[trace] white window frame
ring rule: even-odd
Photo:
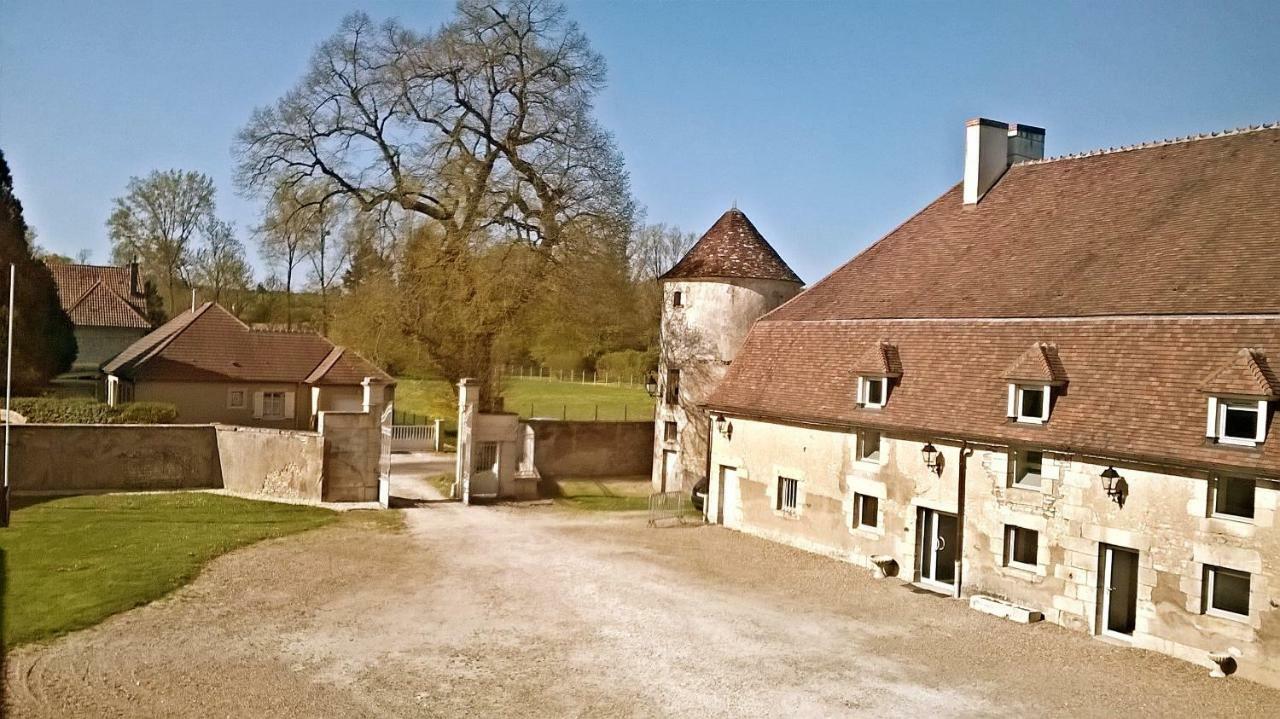
[[[1029,490],[1044,491],[1046,478],[1044,471],[1045,452],[1039,450],[1029,449],[1019,449],[1011,451],[1012,473],[1010,481],[1010,486]],[[1022,481],[1024,475],[1023,470],[1024,465],[1032,464],[1027,459],[1027,455],[1033,453],[1040,454],[1040,460],[1037,472],[1025,474],[1033,474],[1039,479],[1035,484],[1027,483]]]
[[[249,393],[246,388],[229,388],[227,396],[227,409],[245,409],[248,407]],[[239,392],[239,403],[235,403],[234,398]]]
[[[1016,525],[1005,524],[1005,555],[1004,560],[1005,566],[1034,572],[1038,570],[1040,560],[1039,543],[1040,535],[1039,531]],[[1015,557],[1018,545],[1016,539],[1019,531],[1024,532],[1029,532],[1035,535],[1035,545],[1036,564],[1029,564],[1018,561]]]
[[[1010,383],[1007,410],[1007,416],[1018,422],[1037,424],[1045,424],[1049,418],[1052,395],[1052,385],[1038,385]],[[1043,397],[1040,416],[1023,415],[1023,395],[1025,390],[1042,391]]]
[[[883,454],[883,433],[873,430],[862,430],[857,433],[857,455],[859,461],[877,465],[882,464]],[[876,450],[872,453],[868,453],[867,448],[867,442],[870,437],[876,437]]]
[[[1206,436],[1222,444],[1250,447],[1255,447],[1265,441],[1267,428],[1267,400],[1246,400],[1218,397],[1209,397]],[[1226,436],[1226,414],[1229,409],[1239,411],[1254,412],[1256,416],[1255,435],[1253,438]]]
[[[854,529],[874,532],[879,532],[882,524],[880,502],[880,498],[873,495],[855,491],[852,508],[852,526]],[[864,505],[869,500],[876,502],[875,517],[875,524],[867,524],[863,523],[862,518]]]
[[[775,505],[776,510],[785,514],[795,515],[799,513],[800,505],[800,479],[778,474],[777,481],[777,495]],[[788,482],[795,489],[792,493],[787,492]],[[792,501],[788,505],[788,498]]]
[[[262,413],[261,418],[265,420],[281,420],[286,419],[287,392],[282,391],[264,391],[262,394]],[[270,407],[276,397],[279,397],[279,412],[275,414]]]
[[[1213,483],[1213,489],[1209,508],[1211,518],[1224,519],[1240,522],[1253,523],[1257,514],[1257,481],[1251,478],[1228,476],[1218,476]],[[1252,485],[1253,501],[1253,515],[1240,515],[1222,511],[1221,506],[1221,498],[1225,495],[1224,486],[1231,482],[1246,482]]]
[[[1203,613],[1211,616],[1240,621],[1248,621],[1250,617],[1248,612],[1252,610],[1253,581],[1250,573],[1225,567],[1205,564],[1204,568],[1203,591]],[[1245,614],[1239,613],[1214,606],[1214,592],[1218,573],[1223,573],[1245,578],[1249,585],[1249,592],[1246,598],[1247,609]]]
[[[887,377],[882,377],[860,376],[858,380],[857,391],[857,403],[864,408],[873,409],[879,409],[884,407],[887,402],[887,397],[889,390]],[[879,402],[872,402],[870,398],[870,386],[874,383],[880,383],[880,395]]]
[[[663,442],[674,442],[678,441],[678,424],[676,421],[666,420],[663,424]]]

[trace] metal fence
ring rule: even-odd
[[[655,409],[652,404],[625,403],[621,404],[580,402],[575,403],[542,402],[520,404],[508,402],[504,405],[507,411],[516,412],[524,419],[554,419],[574,421],[615,422],[632,421],[653,421]]]
[[[684,524],[689,521],[699,522],[703,521],[702,515],[693,507],[688,493],[679,491],[652,493],[649,498],[649,516],[648,523],[650,527],[656,527],[665,523]]]
[[[434,420],[433,424],[399,425],[390,425],[390,451],[440,451],[441,443],[440,420]]]
[[[600,372],[581,370],[554,370],[542,367],[504,366],[503,371],[504,376],[511,377],[591,384],[611,385],[636,388],[644,388],[646,373],[628,373],[601,371]]]

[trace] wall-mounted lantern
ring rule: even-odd
[[[939,458],[940,460],[940,451],[930,442],[923,446],[921,450],[923,460],[926,467],[932,471],[938,471],[940,468]]]
[[[647,373],[645,381],[645,388],[650,397],[656,398],[658,395],[658,381],[656,373],[652,372]]]
[[[1103,480],[1103,488],[1107,496],[1121,507],[1123,507],[1128,492],[1126,480],[1115,470],[1113,466],[1109,466],[1099,474]]]
[[[722,412],[714,416],[714,425],[718,432],[727,439],[731,438],[733,427],[731,421],[730,423]]]

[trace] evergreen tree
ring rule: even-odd
[[[16,265],[17,283],[15,298],[13,365],[13,381],[15,388],[28,391],[40,388],[57,375],[70,369],[77,352],[72,323],[60,304],[55,283],[47,266],[35,257],[22,213],[21,204],[14,194],[11,173],[2,152],[0,152],[0,296],[7,300],[9,288],[9,263]],[[0,314],[4,321],[8,320],[6,307]]]

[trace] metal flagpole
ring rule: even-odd
[[[5,427],[4,450],[3,485],[2,495],[0,501],[3,505],[0,509],[0,527],[8,527],[10,512],[10,457],[12,416],[10,407],[11,397],[12,357],[14,317],[14,303],[16,276],[16,264],[10,263],[10,280],[8,310],[8,328],[6,374],[5,397]]]

